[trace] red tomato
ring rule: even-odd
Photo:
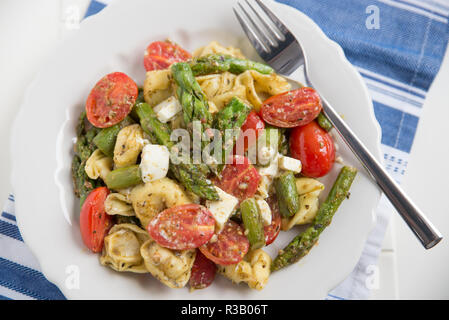
[[[264,227],[265,239],[266,245],[273,243],[275,239],[276,239],[280,232],[281,226],[281,221],[282,223],[281,217],[278,206],[278,202],[275,196],[268,198],[267,201],[271,209],[272,213],[272,221],[270,225]]]
[[[136,101],[138,94],[138,88],[135,82],[125,74],[120,72],[115,72],[110,74],[109,74],[99,80],[91,91],[86,102],[86,111],[88,120],[95,126],[99,128],[105,128],[110,127],[122,121],[130,112]]]
[[[105,212],[104,203],[109,193],[110,193],[107,187],[98,187],[90,192],[83,204],[80,215],[80,229],[82,238],[85,245],[93,252],[97,253],[102,251],[105,236],[112,225],[112,218]]]
[[[191,270],[191,274],[189,282],[191,288],[196,289],[203,289],[211,285],[215,277],[216,271],[216,267],[215,263],[208,259],[202,254],[200,250],[196,250],[196,257],[193,265]]]
[[[257,190],[260,179],[261,178],[258,172],[246,157],[239,155],[234,155],[231,164],[226,164],[221,174],[221,178],[215,184],[224,191],[233,195],[241,201],[245,199],[253,197]]]
[[[157,41],[150,44],[147,48],[144,55],[144,64],[146,71],[158,70],[162,70],[168,68],[172,63],[186,61],[191,58],[190,54],[179,46],[168,41],[163,42],[161,41]]]
[[[252,111],[247,117],[241,128],[241,133],[237,141],[234,149],[236,154],[242,154],[241,151],[246,152],[249,146],[250,146],[256,142],[259,135],[263,131],[265,127],[265,123],[255,111]],[[250,130],[254,130],[254,136],[251,135]],[[248,136],[243,135],[246,133]]]
[[[214,233],[215,227],[215,219],[207,208],[197,204],[187,204],[173,207],[163,211],[150,221],[147,227],[150,236],[160,245],[167,248],[175,250],[187,250],[196,248],[208,242]]]
[[[315,119],[319,114],[322,108],[321,100],[317,92],[313,88],[307,87],[300,88],[271,97],[264,102],[261,108],[261,114],[263,119],[268,123],[278,127],[289,128],[306,125]]]
[[[247,238],[244,234],[244,228],[232,220],[228,220],[223,229],[217,236],[217,241],[211,241],[199,248],[204,255],[215,263],[221,265],[225,265],[236,264],[241,261],[249,249],[249,242]]]
[[[331,170],[335,160],[335,149],[333,141],[330,135],[314,121],[306,125],[293,129],[290,135],[290,141],[289,139],[291,155],[302,162],[302,174],[306,176],[315,178],[324,176],[326,174]]]

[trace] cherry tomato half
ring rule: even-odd
[[[208,259],[202,254],[200,250],[196,250],[196,257],[191,270],[191,274],[189,282],[191,288],[196,289],[203,289],[211,285],[215,277],[216,271],[216,267],[215,263]]]
[[[290,135],[290,141],[289,139],[291,155],[302,162],[302,174],[306,176],[315,178],[324,176],[326,174],[331,170],[335,160],[335,150],[334,143],[330,135],[314,121],[306,125],[293,129]]]
[[[175,250],[187,250],[199,247],[208,242],[214,233],[215,227],[215,220],[209,210],[203,206],[196,204],[187,204],[173,207],[163,211],[150,221],[147,227],[150,236],[160,245],[167,248]]]
[[[267,198],[267,203],[268,203],[271,209],[272,215],[272,221],[270,225],[264,227],[265,239],[266,245],[272,244],[279,234],[281,229],[281,223],[282,221],[280,213],[278,206],[278,202],[275,196],[274,196]]]
[[[239,155],[234,155],[231,164],[226,164],[221,174],[221,178],[216,181],[216,185],[224,191],[233,195],[241,201],[245,199],[253,197],[257,190],[260,179],[261,178],[258,172],[246,157]]]
[[[104,240],[104,238],[112,225],[112,218],[105,212],[104,203],[109,193],[110,193],[107,187],[98,187],[90,192],[82,206],[80,216],[80,229],[82,238],[84,243],[92,252],[97,253],[102,251]]]
[[[265,127],[265,123],[255,111],[251,111],[247,117],[241,128],[241,133],[237,141],[234,149],[236,154],[242,154],[241,151],[246,152],[249,146],[250,146],[256,142],[258,137]],[[254,134],[253,136],[252,134],[250,130],[253,130]],[[246,132],[246,137],[245,135]]]
[[[263,119],[268,123],[278,127],[289,128],[306,125],[315,119],[319,114],[322,108],[321,100],[317,92],[313,88],[307,87],[300,88],[271,97],[264,102],[261,108],[261,114]]]
[[[200,250],[207,258],[220,265],[225,265],[236,264],[241,261],[249,249],[249,242],[247,238],[244,234],[244,228],[232,220],[228,220],[223,229],[217,236],[217,241],[211,241],[199,248]]]
[[[186,61],[191,58],[190,54],[179,46],[175,44],[168,41],[157,41],[150,44],[147,48],[144,55],[144,66],[147,71],[158,70],[162,70],[168,68],[172,63]]]
[[[86,109],[87,117],[91,124],[99,128],[105,128],[110,127],[122,121],[130,112],[136,101],[138,94],[138,88],[135,82],[125,74],[120,72],[116,72],[107,75],[98,81],[90,93],[86,102]]]

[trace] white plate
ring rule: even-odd
[[[67,298],[84,299],[302,299],[321,298],[348,275],[355,266],[374,220],[374,213],[380,194],[379,190],[340,140],[340,154],[346,162],[360,168],[360,172],[353,185],[350,199],[343,203],[330,226],[323,233],[317,246],[299,263],[271,275],[268,285],[260,292],[248,289],[246,285],[237,286],[219,275],[211,288],[190,293],[187,288],[175,290],[167,288],[149,275],[136,275],[116,272],[99,265],[98,256],[88,252],[81,240],[78,223],[79,206],[73,195],[70,172],[72,143],[77,118],[92,87],[103,75],[115,71],[125,72],[139,83],[143,83],[145,73],[142,63],[144,49],[149,42],[169,37],[190,50],[215,40],[227,45],[240,46],[249,57],[256,58],[231,10],[234,1],[210,1],[196,0],[184,1],[166,0],[162,1],[130,0],[114,2],[99,14],[84,21],[80,30],[60,47],[29,87],[15,122],[12,138],[13,173],[12,177],[16,201],[16,210],[18,223],[24,239],[38,259],[47,278],[58,286]],[[269,3],[300,40],[309,56],[311,78],[319,90],[337,109],[374,154],[380,159],[380,130],[374,116],[371,101],[361,77],[345,58],[341,48],[327,38],[311,19],[294,9],[277,3]],[[271,254],[282,247],[295,233],[285,234],[269,248]],[[326,180],[327,186],[335,179],[338,165]],[[77,275],[79,270],[79,289],[73,288],[73,277]]]

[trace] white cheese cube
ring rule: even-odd
[[[265,165],[270,163],[273,161],[277,154],[277,149],[270,146],[264,146],[258,149],[258,162]]]
[[[256,199],[257,206],[258,205],[262,220],[264,226],[267,226],[271,224],[272,220],[272,214],[271,209],[269,205],[265,200],[259,199],[257,201]]]
[[[170,154],[168,149],[166,146],[150,144],[146,144],[142,150],[140,168],[142,179],[144,183],[149,182],[160,179],[165,177],[168,171],[169,167],[169,162]]]
[[[275,157],[268,167],[262,167],[260,166],[256,168],[261,176],[274,177],[278,174],[279,168],[279,162],[278,160],[279,156],[275,156]]]
[[[171,120],[175,118],[176,115],[182,111],[182,107],[178,100],[175,96],[172,96],[160,103],[152,109],[154,110],[159,121],[163,122],[161,123],[166,123]]]
[[[239,202],[237,198],[225,192],[219,188],[215,187],[221,200],[215,201],[206,200],[206,206],[210,211],[214,217],[216,222],[216,231],[217,233],[222,230],[225,224],[228,220],[236,208]]]
[[[279,167],[283,170],[292,171],[296,173],[300,173],[302,169],[302,165],[300,160],[293,158],[284,156],[280,156],[279,159]]]

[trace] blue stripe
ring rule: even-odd
[[[9,298],[2,295],[0,295],[0,300],[13,300]]]
[[[407,113],[393,108],[373,100],[375,116],[382,128],[382,144],[392,147],[407,153],[410,153],[411,148],[419,119],[417,117]]]
[[[2,216],[12,221],[16,221],[16,217],[13,215],[6,212],[2,212]]]
[[[94,1],[91,1],[89,6],[85,15],[85,18],[98,13],[99,12],[106,6],[105,4],[98,1],[92,0]]]
[[[409,90],[402,87],[380,79],[374,76],[368,75],[360,71],[362,74],[363,78],[367,78],[386,85],[389,87],[391,87],[399,90],[412,95],[419,97],[423,99],[425,98],[425,95],[423,94],[418,93],[414,91]]]
[[[49,300],[58,300],[65,299],[64,297],[57,287],[51,283],[44,277],[42,273],[27,267],[18,264],[0,257],[0,285],[28,296],[36,299]]]
[[[10,197],[8,197],[8,200],[14,202],[15,202],[14,198]]]
[[[7,222],[0,220],[0,234],[2,234],[15,239],[23,242],[23,240],[20,234],[19,230],[17,226]]]
[[[416,8],[432,14],[438,16],[438,17],[447,19],[448,17],[442,14],[438,13],[434,11],[420,6],[415,4],[404,1],[398,0],[394,0],[395,2],[408,5],[408,6]],[[405,8],[404,10],[406,10]]]
[[[344,298],[333,295],[331,294],[329,294],[327,295],[338,300],[346,300]]]

